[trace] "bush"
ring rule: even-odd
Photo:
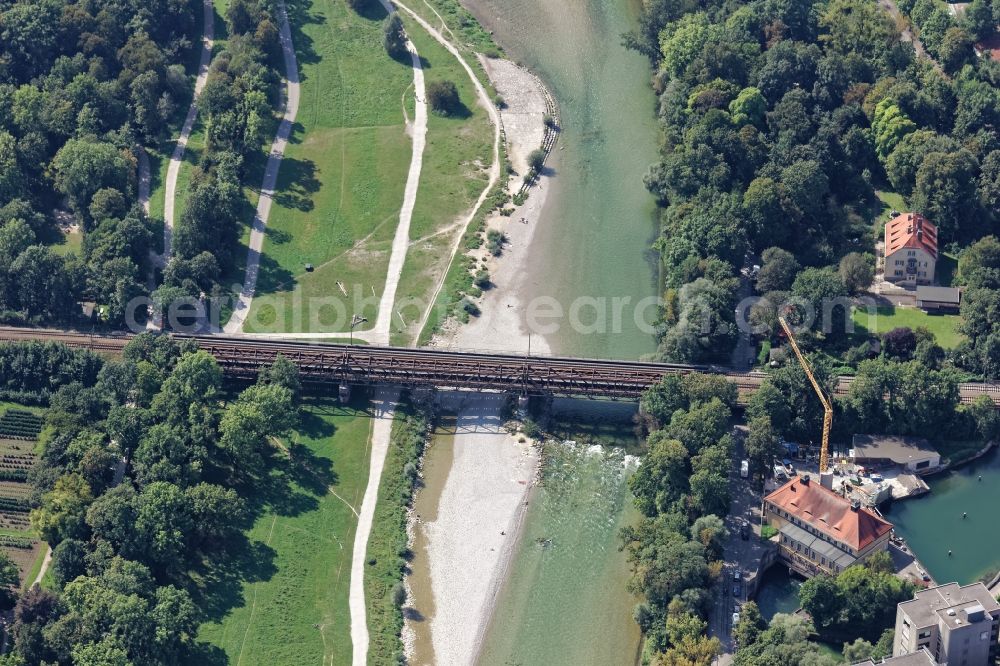
[[[480,269],[476,274],[473,282],[475,286],[485,290],[491,286],[490,273],[485,269]]]
[[[455,112],[459,109],[461,104],[457,88],[453,82],[445,80],[437,80],[428,84],[426,90],[426,97],[432,111],[440,115],[449,115]]]
[[[761,540],[769,540],[778,533],[778,530],[774,527],[770,525],[763,525],[761,528]]]
[[[408,54],[405,31],[402,22],[397,13],[394,12],[386,18],[383,24],[383,44],[388,54],[396,60]]]
[[[556,125],[555,120],[553,116],[549,114],[545,114],[543,117],[543,123],[545,127],[551,129],[555,129]]]
[[[461,310],[469,316],[477,317],[481,314],[481,310],[477,304],[468,298],[464,298],[460,306]]]
[[[537,173],[541,171],[544,165],[544,161],[546,156],[545,152],[540,148],[532,151],[528,157],[528,164],[531,169]]]
[[[401,583],[397,583],[393,586],[392,593],[392,603],[397,608],[402,608],[406,601],[407,595],[404,585]]]
[[[490,229],[487,233],[487,247],[491,254],[495,256],[500,256],[503,250],[503,246],[506,241],[506,235],[496,229]]]

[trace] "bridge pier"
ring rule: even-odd
[[[342,382],[339,386],[338,395],[340,404],[347,404],[350,400],[351,393],[351,389],[350,385]]]

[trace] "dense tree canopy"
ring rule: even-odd
[[[222,376],[213,357],[165,337],[142,334],[126,345],[122,360],[107,361],[86,352],[72,352],[58,345],[12,344],[0,347],[0,376],[9,388],[33,394],[50,405],[46,416],[53,434],[44,436],[41,460],[28,476],[33,486],[31,524],[53,548],[53,592],[31,591],[16,600],[12,655],[28,664],[147,664],[159,666],[201,662],[195,641],[196,629],[206,618],[204,581],[213,576],[205,568],[240,566],[233,558],[246,556],[243,534],[262,504],[248,480],[276,463],[274,439],[297,420],[291,388],[299,385],[296,369],[284,360],[262,371],[262,381],[245,390],[222,408]],[[248,460],[231,457],[234,442],[241,443],[236,452]],[[0,561],[0,588],[7,572]],[[62,367],[46,375],[54,363]],[[6,376],[3,368],[18,369]],[[188,591],[198,588],[195,599]]]
[[[727,359],[734,343],[733,314],[736,269],[761,252],[757,289],[772,305],[755,311],[764,335],[773,332],[775,308],[791,296],[805,298],[817,311],[821,300],[858,294],[871,285],[877,235],[872,233],[871,215],[878,208],[875,190],[896,190],[940,228],[941,241],[964,244],[991,233],[1000,213],[1000,156],[996,139],[1000,123],[1000,67],[971,53],[972,40],[994,32],[991,3],[980,0],[968,17],[958,21],[934,0],[905,1],[898,3],[918,27],[920,39],[941,66],[916,55],[888,13],[878,5],[857,0],[696,4],[664,0],[645,2],[639,30],[625,36],[625,44],[647,55],[655,68],[654,84],[664,137],[659,162],[650,168],[645,183],[661,204],[661,235],[657,242],[666,280],[658,353],[662,359],[685,362]],[[819,311],[814,330],[828,329],[814,340],[843,343],[846,306],[829,313],[840,319],[831,323]]]

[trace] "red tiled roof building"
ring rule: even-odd
[[[933,283],[938,252],[937,228],[919,213],[901,213],[885,224],[884,274],[887,281],[912,285]]]
[[[791,480],[764,498],[765,518],[778,531],[779,559],[791,568],[808,577],[822,573],[835,574],[850,566],[867,559],[871,554],[887,549],[892,525],[872,512],[830,490],[806,476]]]

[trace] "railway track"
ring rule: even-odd
[[[394,384],[417,388],[428,388],[511,391],[523,394],[573,396],[635,400],[647,388],[667,375],[700,372],[724,375],[737,386],[744,401],[761,385],[767,375],[761,372],[737,372],[715,366],[485,353],[481,352],[326,344],[300,341],[261,340],[245,336],[215,336],[174,334],[174,338],[194,340],[200,348],[213,355],[227,374],[234,377],[252,379],[280,353],[297,364],[304,381],[345,385]],[[119,353],[133,336],[129,334],[93,334],[60,330],[0,327],[0,341],[32,340],[56,342],[105,353]],[[1000,384],[964,383],[959,386],[962,401],[968,403],[985,394],[1000,406]],[[841,376],[834,390],[835,395],[847,395],[853,377]]]

